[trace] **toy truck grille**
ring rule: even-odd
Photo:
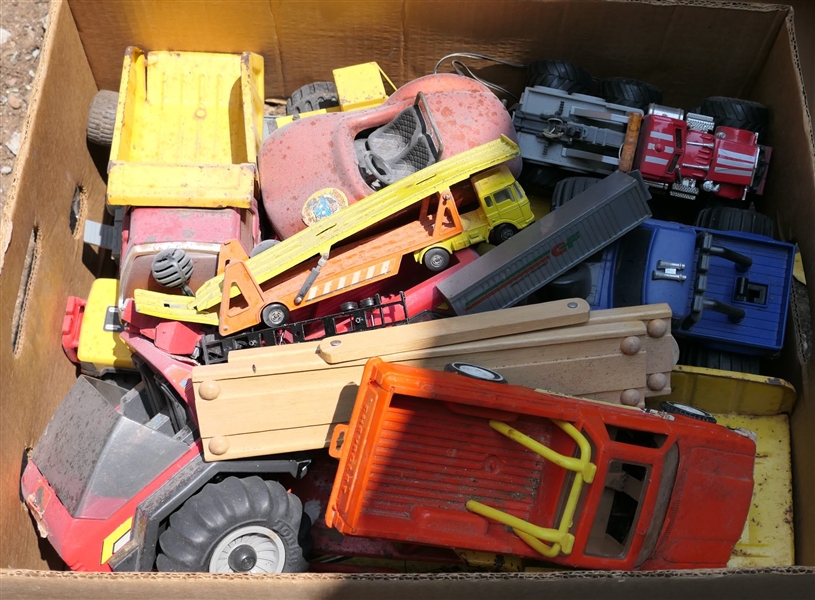
[[[458,316],[510,307],[598,251],[604,248],[651,216],[647,202],[651,197],[638,172],[627,175],[618,171],[579,195],[559,209],[548,214],[536,224],[531,225],[488,253],[440,283],[438,287]]]

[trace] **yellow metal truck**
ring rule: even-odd
[[[445,268],[451,254],[455,251],[486,241],[496,245],[508,239],[535,220],[528,198],[507,167],[503,165],[471,176],[470,181],[478,198],[479,206],[477,210],[460,215],[463,229],[462,233],[425,248],[414,255],[417,262],[423,263],[430,269],[436,271]]]
[[[256,163],[263,124],[263,58],[255,53],[227,54],[164,51],[145,53],[133,46],[126,50],[118,98],[108,91],[107,98],[117,102],[111,142],[107,201],[110,205],[214,208],[227,206],[249,208],[255,196],[257,173]],[[89,116],[89,133],[109,130],[112,113],[103,103],[95,101]]]

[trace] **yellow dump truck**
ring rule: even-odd
[[[132,45],[126,51],[119,92],[100,92],[92,105],[88,121],[89,139],[95,143],[111,143],[107,200],[109,205],[213,208],[224,207],[250,208],[255,195],[257,172],[256,163],[263,125],[264,90],[262,57],[254,53],[230,54],[161,51],[145,53]]]

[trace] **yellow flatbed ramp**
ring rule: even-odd
[[[506,136],[446,159],[413,174],[312,225],[269,249],[246,261],[247,268],[254,281],[261,284],[312,257],[325,253],[351,236],[437,192],[469,178],[471,174],[485,170],[519,155],[519,147]],[[137,312],[168,319],[213,324],[211,316],[200,318],[197,314],[220,303],[222,296],[223,275],[219,275],[200,286],[194,297],[184,297],[136,289],[134,296]],[[238,296],[239,290],[233,286],[231,297]]]

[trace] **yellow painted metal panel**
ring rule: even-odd
[[[185,206],[217,207],[226,206],[248,207],[254,195],[257,177],[256,160],[261,141],[263,114],[263,60],[259,55],[247,52],[242,55],[187,52],[151,52],[145,55],[138,48],[130,47],[125,57],[109,172],[108,203],[114,205]]]
[[[753,415],[773,415],[792,411],[796,397],[796,392],[793,386],[782,379],[715,369],[677,365],[672,372],[671,383],[671,394],[651,401],[657,404],[662,401],[672,401],[696,407],[714,413],[735,413]]]
[[[715,415],[720,424],[735,428],[742,427],[757,433],[756,461],[755,466],[753,499],[743,533],[732,554],[728,567],[762,567],[789,566],[794,564],[794,547],[790,441],[789,421],[787,415],[763,416],[733,415]]]
[[[339,105],[342,111],[350,111],[377,106],[385,101],[388,97],[383,83],[380,67],[376,62],[371,62],[333,70],[333,74],[338,94]]]
[[[93,284],[87,301],[80,331],[79,345],[77,349],[77,357],[82,362],[92,364],[99,372],[106,368],[117,368],[134,369],[131,352],[120,338],[118,332],[105,329],[106,317],[110,310],[117,310],[118,286],[118,281],[114,279],[97,279]]]
[[[155,163],[116,162],[110,162],[107,203],[111,205],[138,206],[192,206],[204,208],[216,208],[226,206],[249,208],[254,197],[256,168],[253,164],[230,165],[178,165]]]

